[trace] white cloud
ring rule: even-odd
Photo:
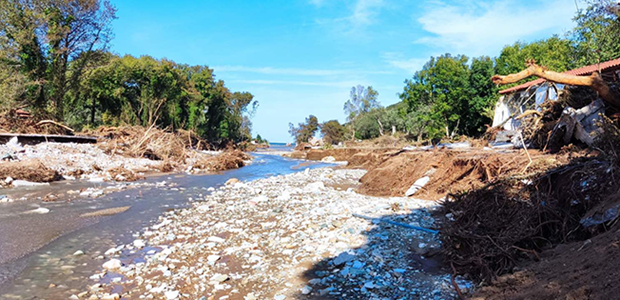
[[[571,1],[561,0],[540,1],[525,5],[521,1],[509,0],[503,0],[490,3],[480,3],[480,1],[464,1],[457,3],[435,2],[418,21],[422,26],[424,30],[434,35],[418,39],[417,42],[436,48],[452,52],[464,53],[470,55],[479,55],[484,54],[493,55],[504,46],[519,40],[552,33],[560,34],[572,27],[572,18],[575,12],[575,8]]]
[[[383,60],[387,62],[389,65],[398,69],[404,70],[411,74],[415,73],[417,71],[421,70],[424,65],[428,60],[428,58],[407,58],[401,53],[390,52],[382,53]]]
[[[346,1],[345,10],[341,12],[339,17],[333,18],[318,18],[314,21],[319,25],[329,28],[331,30],[344,35],[363,35],[366,28],[370,25],[377,23],[380,12],[387,6],[387,0],[354,0],[352,1]],[[311,2],[319,7],[323,4],[324,0],[310,0]]]
[[[324,0],[309,0],[309,3],[317,7],[321,7],[328,1]]]
[[[348,18],[353,26],[363,26],[368,25],[374,23],[377,15],[380,10],[386,3],[382,0],[357,0],[354,6],[352,15]]]

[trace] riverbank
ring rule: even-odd
[[[100,257],[110,248],[122,244],[130,243],[135,239],[132,235],[147,226],[155,224],[160,216],[173,209],[188,207],[194,201],[198,201],[233,177],[243,181],[249,181],[271,176],[288,174],[310,168],[324,167],[329,165],[313,162],[303,162],[272,155],[253,153],[254,159],[251,164],[242,168],[212,174],[196,175],[183,173],[167,175],[149,176],[144,180],[128,183],[94,183],[86,181],[67,181],[55,182],[46,187],[9,189],[3,191],[27,193],[24,200],[0,204],[0,260],[0,299],[29,299],[36,297],[47,299],[66,299],[93,284],[87,278],[99,270],[102,262]],[[103,194],[96,197],[80,197],[66,192],[91,189],[104,190]],[[52,193],[58,196],[57,201],[46,202],[36,198],[35,193]]]
[[[449,274],[429,257],[441,247],[435,234],[392,225],[379,220],[385,220],[431,228],[436,226],[432,214],[437,207],[437,203],[403,198],[378,198],[361,195],[346,187],[355,187],[365,171],[351,170],[315,169],[284,176],[276,176],[251,182],[240,182],[222,187],[190,208],[166,213],[157,224],[143,230],[133,242],[110,249],[101,261],[103,271],[95,275],[92,287],[79,295],[84,298],[111,298],[138,299],[142,297],[160,299],[260,299],[328,298],[364,299],[385,297],[394,298],[444,299],[456,297]],[[373,222],[353,216],[353,213],[375,218]],[[459,278],[463,290],[472,287]]]
[[[0,153],[3,157],[0,163],[0,196],[0,202],[9,202],[19,199],[23,199],[25,195],[15,195],[11,188],[35,188],[45,189],[51,182],[64,181],[83,181],[101,184],[105,182],[115,183],[140,180],[147,176],[174,172],[179,173],[200,174],[216,172],[243,167],[251,162],[251,156],[238,150],[216,151],[202,151],[187,149],[175,160],[168,159],[164,160],[121,154],[118,149],[109,150],[111,141],[105,141],[99,144],[86,144],[46,142],[33,145],[22,145],[15,139],[5,144],[0,144]],[[79,190],[71,192],[76,196],[91,197],[97,197],[108,190]],[[55,201],[60,195],[45,193],[39,198],[45,201]]]

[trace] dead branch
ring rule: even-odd
[[[532,62],[528,62],[528,68],[520,72],[503,76],[501,75],[494,75],[491,79],[495,84],[500,85],[514,83],[531,76],[535,76],[557,83],[578,86],[588,86],[598,93],[601,98],[610,105],[620,109],[620,96],[609,88],[598,72],[594,72],[589,76],[581,76],[555,72],[542,67]]]
[[[47,124],[52,124],[62,128],[68,131],[73,132],[75,130],[67,126],[56,122],[52,120],[44,120],[37,123],[36,126],[39,126]]]

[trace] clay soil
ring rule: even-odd
[[[369,168],[368,172],[361,180],[362,185],[359,192],[374,196],[403,196],[415,181],[429,175],[430,181],[413,197],[428,200],[437,200],[449,193],[456,193],[479,188],[502,177],[525,174],[545,170],[568,162],[570,155],[562,154],[555,155],[545,154],[538,151],[530,150],[532,164],[524,151],[517,151],[505,153],[500,153],[488,151],[473,151],[461,152],[445,150],[437,150],[424,152],[402,152],[387,158],[383,158],[377,166]]]
[[[486,299],[490,300],[509,299],[567,299],[571,300],[592,299],[617,299],[620,294],[620,284],[618,280],[620,273],[620,231],[617,228],[589,240],[559,245],[554,249],[540,253],[540,262],[530,262],[521,266],[521,270],[514,273],[501,276],[490,286],[484,287],[478,290],[472,299]]]

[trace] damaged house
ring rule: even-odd
[[[506,76],[498,76],[493,80],[500,85],[532,75],[540,75],[531,71],[536,69],[540,73],[551,74],[556,80],[548,80],[541,78],[531,81],[500,91],[501,96],[496,105],[493,122],[493,127],[504,131],[497,135],[497,141],[508,141],[512,139],[515,144],[514,136],[525,129],[524,127],[531,126],[533,122],[528,122],[528,116],[538,117],[537,125],[541,119],[545,119],[545,109],[550,107],[550,102],[555,102],[559,99],[578,98],[578,103],[568,103],[552,118],[557,120],[552,128],[554,133],[560,131],[558,139],[563,140],[563,144],[568,144],[573,137],[586,144],[591,145],[596,134],[597,124],[606,108],[610,103],[608,95],[601,95],[598,84],[614,93],[620,77],[620,58],[571,70],[563,73],[557,73],[547,70],[532,63],[527,69],[519,73]],[[588,97],[584,91],[590,92]]]

